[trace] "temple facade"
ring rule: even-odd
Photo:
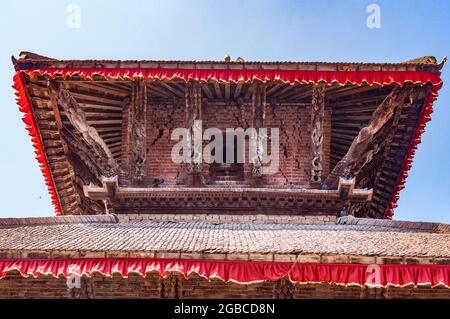
[[[392,221],[395,206],[442,82],[439,73],[446,60],[439,63],[432,56],[399,63],[250,62],[242,61],[134,61],[58,60],[23,51],[13,62],[15,68],[14,83],[18,103],[55,208],[56,217],[0,219],[0,297],[19,298],[121,298],[125,297],[148,298],[406,298],[411,297],[450,298],[450,224]]]

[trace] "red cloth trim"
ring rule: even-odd
[[[32,108],[27,94],[22,76],[20,72],[15,73],[13,86],[15,90],[17,104],[19,105],[19,110],[24,114],[22,118],[32,142],[40,169],[44,177],[45,184],[47,185],[49,193],[51,197],[52,204],[54,205],[56,214],[61,216],[62,212],[61,205],[58,197],[54,181],[48,165],[48,161],[41,140],[39,130],[34,117]]]
[[[385,218],[392,218],[394,209],[397,205],[400,190],[403,189],[408,172],[411,166],[415,151],[432,113],[432,105],[442,84],[440,73],[428,72],[404,71],[318,71],[296,70],[256,70],[246,69],[242,70],[224,69],[187,69],[165,68],[118,68],[114,69],[100,68],[43,68],[18,71],[14,77],[14,85],[20,110],[25,113],[24,120],[30,135],[47,185],[57,214],[62,214],[61,206],[42,146],[38,129],[35,122],[20,73],[25,73],[31,75],[48,75],[52,77],[60,74],[64,77],[76,74],[86,78],[92,78],[96,75],[101,75],[110,78],[132,78],[139,77],[143,78],[170,79],[177,78],[185,80],[193,79],[194,80],[205,81],[209,79],[216,79],[220,81],[250,81],[256,79],[267,81],[278,80],[291,83],[316,83],[322,81],[328,83],[337,83],[341,84],[352,83],[358,85],[366,83],[370,85],[375,83],[385,85],[395,83],[403,84],[408,83],[432,83],[432,90],[428,98],[421,118],[400,174],[393,194],[385,214]]]
[[[431,115],[433,111],[433,103],[437,98],[439,89],[442,87],[443,83],[434,84],[430,93],[427,98],[426,103],[414,135],[410,143],[410,147],[408,151],[407,155],[402,165],[402,169],[400,174],[397,179],[395,190],[391,197],[388,207],[385,214],[385,218],[392,219],[394,210],[397,206],[398,201],[400,192],[405,186],[406,180],[408,176],[409,171],[412,166],[412,162],[416,151],[418,146],[421,142],[422,135],[425,131],[426,125],[431,119]]]
[[[17,259],[9,260],[0,260],[0,278],[4,278],[9,271],[18,270],[23,277],[44,275],[61,276],[67,277],[72,274],[84,275],[91,277],[95,272],[109,277],[116,273],[126,278],[129,273],[136,273],[143,276],[152,271],[158,271],[163,278],[170,272],[181,272],[186,279],[193,272],[209,280],[215,278],[228,282],[234,282],[246,284],[264,281],[275,281],[287,276],[293,282],[302,284],[313,283],[332,283],[342,285],[351,285],[376,287],[399,286],[418,286],[425,285],[450,287],[450,265],[421,264],[417,265],[398,265],[388,264],[376,265],[354,264],[336,264],[273,262],[239,261],[208,260],[163,259],[151,258],[79,258],[81,259],[47,260]],[[370,267],[379,267],[379,283],[373,281],[373,271]]]

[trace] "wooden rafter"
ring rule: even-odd
[[[159,84],[174,94],[178,97],[184,97],[184,92],[181,91],[169,84],[164,81],[160,81]]]
[[[203,92],[204,92],[208,99],[213,99],[213,94],[210,89],[208,83],[205,83],[201,85],[202,87]]]
[[[230,82],[226,82],[225,85],[225,99],[228,100],[230,99],[231,91],[231,84]]]
[[[234,93],[234,97],[235,99],[239,97],[241,93],[244,82],[243,81],[239,81],[237,85],[236,86]]]
[[[217,98],[222,99],[222,93],[220,87],[219,82],[215,81],[214,83],[214,87],[217,97]]]

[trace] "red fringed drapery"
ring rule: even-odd
[[[90,277],[95,273],[99,273],[105,276],[112,276],[115,272],[126,278],[130,273],[136,273],[143,276],[150,272],[155,271],[164,277],[170,272],[180,272],[188,279],[189,274],[194,273],[209,280],[215,278],[228,282],[234,282],[244,284],[266,281],[275,281],[287,276],[292,282],[301,284],[312,283],[330,283],[342,285],[351,285],[376,287],[399,286],[418,286],[425,285],[450,287],[450,265],[397,265],[389,264],[375,265],[353,264],[329,264],[309,263],[238,261],[169,259],[143,258],[130,259],[122,258],[79,258],[81,259],[47,260],[17,259],[11,260],[0,260],[0,278],[4,278],[9,271],[18,270],[23,277],[44,275],[61,276],[67,277],[72,274],[84,275]]]
[[[113,79],[121,78],[168,79],[175,79],[206,81],[210,79],[215,79],[221,81],[251,81],[257,79],[265,81],[271,81],[278,80],[290,83],[315,83],[320,82],[345,84],[350,83],[358,85],[367,83],[368,85],[377,84],[386,85],[394,83],[402,84],[409,83],[432,84],[432,88],[411,144],[389,205],[385,214],[385,218],[392,218],[394,208],[397,206],[400,191],[403,187],[414,156],[415,151],[432,113],[432,105],[442,84],[439,73],[429,72],[403,71],[317,71],[295,70],[259,70],[244,69],[240,70],[226,69],[186,69],[164,68],[119,68],[115,69],[99,68],[44,68],[18,71],[14,77],[14,86],[16,90],[17,102],[24,115],[24,120],[32,140],[35,151],[57,214],[62,214],[61,206],[43,148],[38,130],[24,85],[21,73],[32,75],[46,75],[53,77],[60,75],[64,77],[76,75],[86,78],[93,78],[96,74]]]

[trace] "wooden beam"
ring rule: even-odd
[[[176,89],[169,84],[164,81],[159,81],[158,83],[177,96],[182,98],[183,96],[184,98],[184,94],[183,92]]]
[[[273,94],[275,92],[281,88],[286,84],[284,83],[277,83],[277,84],[273,86],[268,90],[267,89],[266,95],[269,96]]]
[[[412,93],[412,87],[410,86],[403,87],[395,86],[390,93],[376,109],[373,113],[370,121],[367,126],[361,129],[349,148],[345,156],[339,161],[323,183],[323,187],[328,188],[336,188],[340,177],[350,178],[354,177],[354,171],[360,169],[357,165],[365,165],[369,160],[371,155],[370,151],[373,146],[372,143],[374,137],[392,117],[397,107],[403,104],[405,99]]]

